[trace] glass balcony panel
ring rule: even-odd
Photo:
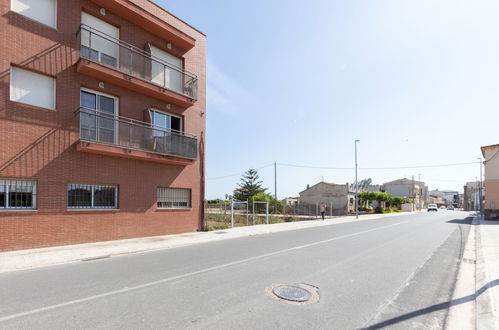
[[[197,99],[197,77],[194,75],[173,65],[163,61],[140,49],[130,45],[120,40],[115,39],[102,32],[85,25],[81,25],[80,30],[80,56],[82,57],[116,69],[121,72],[140,79],[149,82],[193,99]]]
[[[193,159],[197,159],[197,137],[172,130],[149,126],[148,124],[116,116],[92,109],[80,108],[79,112],[80,128],[80,137],[81,141],[100,143],[138,150]]]

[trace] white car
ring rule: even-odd
[[[438,208],[436,204],[428,204],[427,212],[428,210],[428,212],[433,211],[438,211]]]

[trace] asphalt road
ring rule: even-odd
[[[201,244],[161,251],[9,273],[0,274],[0,329],[225,329],[357,329],[361,328],[438,329],[443,327],[457,272],[457,266],[469,229],[468,213],[459,211],[439,211],[281,232]],[[268,291],[271,285],[305,283],[318,288],[319,301],[311,304],[291,304],[271,296]]]

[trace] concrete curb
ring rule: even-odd
[[[499,263],[499,260],[490,260],[491,256],[485,249],[484,242],[483,243],[484,235],[483,220],[480,218],[476,218],[475,230],[476,240],[476,271],[475,280],[476,302],[476,328],[479,330],[498,329],[499,327],[498,315],[494,299],[494,290],[497,293],[498,288],[491,285],[492,281],[497,280],[497,278],[492,278],[491,267],[491,262]]]
[[[195,232],[180,234],[101,242],[36,249],[13,251],[0,253],[0,273],[85,261],[107,258],[122,255],[147,252],[197,244],[277,232],[352,222],[372,220],[383,218],[411,214],[403,211],[402,213],[361,215],[358,220],[353,216],[340,217],[324,220],[315,220],[267,225],[257,225],[245,227],[240,227],[208,232]]]
[[[462,330],[474,329],[476,325],[476,316],[475,299],[472,299],[466,302],[462,302],[463,298],[468,297],[474,297],[476,292],[475,287],[475,265],[476,255],[475,232],[473,223],[470,229],[459,265],[456,284],[453,292],[449,309],[445,322],[445,330],[453,330],[457,329]]]

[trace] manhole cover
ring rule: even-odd
[[[298,286],[286,285],[282,285],[273,288],[272,291],[279,298],[291,301],[298,302],[304,302],[309,300],[313,295],[307,290],[303,288]]]

